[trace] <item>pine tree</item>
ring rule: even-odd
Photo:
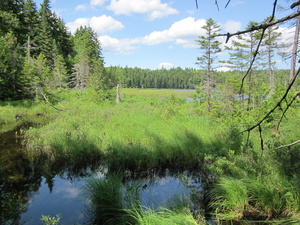
[[[206,34],[205,36],[201,36],[200,35],[199,40],[196,40],[200,46],[200,50],[202,50],[203,54],[202,56],[197,58],[197,60],[196,64],[200,65],[201,68],[205,70],[203,81],[203,88],[204,88],[206,92],[203,97],[206,99],[207,103],[207,108],[209,112],[210,112],[212,108],[213,88],[215,84],[214,83],[214,67],[216,62],[217,56],[217,52],[218,54],[221,50],[220,45],[222,44],[216,39],[216,35],[219,33],[220,29],[218,24],[211,18],[209,18],[206,22],[206,23],[202,28],[205,30]]]

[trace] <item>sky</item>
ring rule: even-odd
[[[70,31],[74,33],[77,28],[84,25],[91,26],[97,34],[101,44],[102,52],[106,66],[136,67],[153,69],[178,67],[185,68],[200,68],[196,65],[197,57],[202,56],[196,41],[200,35],[204,35],[204,30],[201,28],[205,23],[208,18],[212,18],[220,25],[221,33],[234,32],[245,29],[250,21],[255,21],[260,22],[272,14],[274,0],[231,0],[226,9],[225,6],[228,0],[218,0],[219,10],[215,3],[215,0],[198,0],[198,9],[197,9],[195,0],[51,0],[51,10],[63,19]],[[291,40],[293,28],[287,25],[281,25],[280,30],[284,35],[282,41]],[[292,11],[277,10],[276,14],[276,18],[282,18]],[[291,0],[278,0],[278,4],[284,7],[287,7],[294,2]],[[279,68],[289,68],[289,62],[277,59]],[[229,53],[222,51],[218,57],[222,60],[228,58]],[[226,66],[218,64],[219,70],[227,70]],[[36,0],[37,9],[44,0]],[[225,43],[225,38],[220,38],[223,47]]]

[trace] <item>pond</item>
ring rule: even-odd
[[[86,184],[93,179],[108,180],[112,173],[103,165],[84,166],[80,168],[71,167],[65,171],[59,168],[40,166],[38,162],[32,162],[26,156],[21,137],[17,135],[16,131],[12,131],[0,134],[0,157],[1,161],[0,168],[1,175],[0,182],[0,224],[42,224],[42,215],[54,217],[59,214],[61,215],[61,223],[65,225],[72,224],[85,224],[89,218],[88,211],[90,203],[86,193]],[[162,206],[166,207],[179,199],[184,199],[190,202],[193,211],[195,212],[201,208],[199,204],[202,190],[201,176],[200,172],[179,171],[167,169],[161,169],[157,170],[149,170],[140,172],[130,171],[122,171],[121,178],[121,182],[122,190],[129,189],[133,187],[137,187],[140,202],[142,206],[152,209]]]

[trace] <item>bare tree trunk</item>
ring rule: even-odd
[[[300,22],[300,18],[298,15],[296,23],[294,39],[293,44],[292,57],[291,61],[290,76],[289,80],[291,81],[293,80],[295,76],[295,72],[296,62],[298,48],[299,38],[299,30]],[[298,5],[298,12],[300,12],[300,8]]]
[[[117,84],[116,91],[116,103],[119,103],[120,101],[120,86],[121,85]]]

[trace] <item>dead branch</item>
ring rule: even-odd
[[[245,75],[243,76],[241,85],[240,89],[240,93],[241,95],[244,83],[245,78],[248,76],[250,72],[255,61],[257,55],[259,51],[259,49],[261,45],[262,41],[264,37],[265,32],[267,28],[264,28],[261,35],[259,42],[255,51],[254,52],[253,57],[250,63],[250,65]]]
[[[260,121],[251,127],[241,132],[242,133],[249,132],[257,127],[258,127],[273,113],[277,108],[281,108],[281,103],[284,101],[286,101],[286,98],[292,87],[294,83],[300,72],[300,66],[294,78],[287,88],[284,94],[279,101]]]
[[[227,4],[226,5],[225,7],[226,9],[229,4],[231,0],[228,0]]]
[[[297,141],[296,141],[290,144],[278,147],[273,150],[275,150],[283,148],[290,147],[292,146],[300,143],[300,140],[299,140]]]
[[[215,3],[217,7],[217,8],[219,12],[219,9],[218,0],[215,0]]]
[[[45,94],[41,91],[40,92],[44,99],[50,106],[56,110],[61,111],[65,111],[56,107],[48,101],[48,100]]]
[[[228,42],[231,37],[247,33],[252,32],[257,30],[266,29],[269,27],[271,27],[277,24],[285,22],[294,18],[300,15],[300,12],[296,12],[294,13],[289,15],[285,17],[274,21],[269,23],[263,23],[259,25],[255,26],[253,26],[250,28],[243,31],[239,31],[235,33],[229,34],[231,33],[223,34],[219,34],[215,36],[225,36],[227,37],[225,43],[229,43]]]
[[[288,104],[287,102],[287,106],[286,108],[283,112],[281,117],[278,123],[276,130],[278,131],[279,129],[279,127],[282,121],[283,117],[285,117],[285,115],[290,106],[291,106],[297,97],[300,98],[300,92],[298,92],[292,99]],[[282,110],[282,109],[280,106],[281,110]]]
[[[275,0],[273,4],[273,10],[272,15],[269,21],[270,22],[272,22],[274,20],[275,16],[276,9],[277,5],[277,0]]]
[[[291,10],[292,9],[297,6],[300,5],[300,1],[296,1],[298,2],[294,2],[291,6]]]
[[[247,129],[240,133],[249,132],[262,124],[276,109],[281,107],[281,103],[286,100],[286,98],[294,83],[300,72],[300,66],[294,78],[289,85],[286,90],[286,91],[282,97],[279,101],[258,123]]]

